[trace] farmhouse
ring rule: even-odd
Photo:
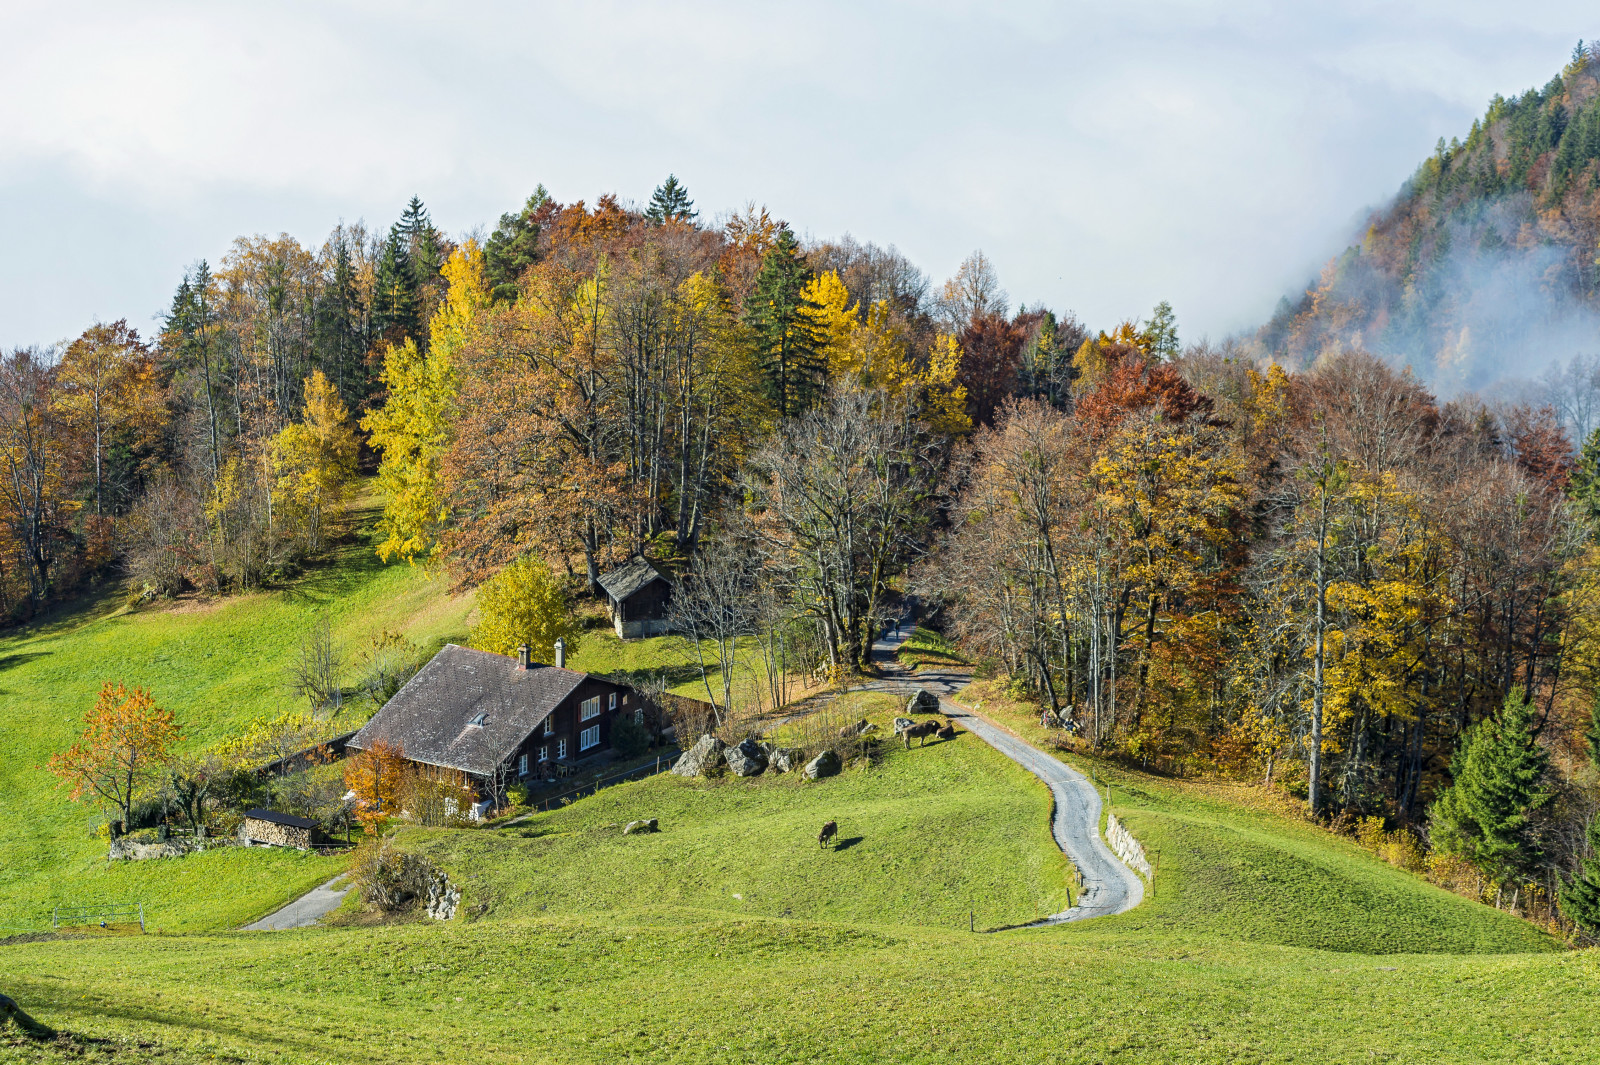
[[[644,708],[640,696],[629,688],[586,673],[566,669],[564,647],[558,641],[555,666],[531,663],[526,646],[513,658],[450,644],[443,648],[347,743],[352,750],[367,750],[377,740],[401,748],[406,760],[422,767],[433,778],[456,783],[484,797],[492,797],[506,784],[517,780],[548,779],[610,748],[612,725],[625,713],[641,718]]]
[[[672,582],[647,559],[636,555],[626,563],[600,576],[599,583],[607,595],[607,608],[619,638],[630,639],[665,633],[667,629],[667,607],[672,591]]]
[[[320,833],[316,821],[266,809],[252,809],[247,812],[239,830],[240,839],[247,845],[287,846],[307,850],[316,842]]]

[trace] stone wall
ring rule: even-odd
[[[1147,881],[1152,878],[1152,870],[1142,846],[1114,815],[1108,814],[1105,835],[1107,841],[1114,853],[1127,865],[1144,876]]]

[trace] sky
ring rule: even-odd
[[[705,219],[760,203],[811,239],[844,235],[897,247],[938,282],[982,248],[1014,303],[1043,304],[1105,329],[1169,299],[1185,341],[1254,327],[1349,242],[1441,138],[1464,134],[1494,93],[1518,94],[1555,76],[1579,38],[1600,36],[1593,4],[1209,2],[1096,3],[608,3],[91,3],[0,1],[0,347],[53,343],[118,317],[149,333],[188,265],[221,259],[236,235],[287,233],[316,247],[340,219],[387,228],[414,193],[452,235],[492,225],[542,183],[563,203],[610,193],[641,204],[670,171],[685,183]]]

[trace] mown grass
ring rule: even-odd
[[[663,906],[687,907],[741,916],[759,915],[894,925],[966,927],[974,909],[981,927],[1022,923],[1066,908],[1070,871],[1049,833],[1050,795],[1033,777],[965,732],[953,740],[905,750],[891,740],[879,740],[873,763],[813,783],[799,773],[705,780],[663,775],[602,790],[598,795],[506,828],[486,831],[412,831],[401,834],[401,845],[425,853],[466,886],[462,905],[504,916],[641,911]],[[852,710],[886,726],[899,700],[881,695],[855,700]],[[657,817],[663,829],[658,834],[621,836],[625,821]],[[839,837],[829,850],[818,848],[817,831],[830,819],[838,824]]]
[[[903,665],[913,669],[925,664],[942,665],[969,665],[969,660],[954,643],[938,632],[918,626],[897,650],[897,659]]]
[[[105,841],[94,833],[103,817],[89,806],[72,802],[45,765],[49,756],[73,743],[100,686],[110,680],[148,688],[183,724],[184,747],[197,750],[236,733],[253,719],[303,707],[288,690],[288,675],[303,636],[326,611],[338,644],[351,661],[383,628],[401,632],[425,648],[463,637],[470,599],[448,596],[446,581],[417,567],[381,565],[364,534],[340,548],[332,562],[284,588],[213,601],[188,601],[129,612],[110,594],[78,612],[0,638],[0,855],[0,926],[36,926],[54,902],[132,901],[141,894],[154,904],[152,921],[170,928],[216,926],[255,916],[330,874],[328,860],[308,860],[303,868],[292,858],[217,853],[167,860],[145,869],[105,863]],[[362,707],[352,703],[343,713],[352,729],[363,720]]]

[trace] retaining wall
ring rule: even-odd
[[[1108,814],[1105,837],[1113,852],[1127,865],[1144,876],[1148,882],[1152,877],[1152,870],[1142,846],[1113,814]]]

